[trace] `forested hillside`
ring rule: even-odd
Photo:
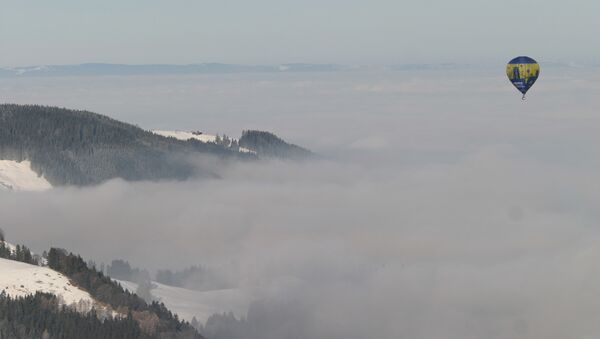
[[[314,154],[308,150],[296,145],[287,143],[283,140],[272,133],[263,131],[250,130],[243,132],[242,136],[239,140],[239,146],[246,148],[255,152],[260,156],[277,158],[292,159],[306,159]]]
[[[126,290],[92,266],[88,266],[81,257],[61,249],[53,248],[43,254],[44,260],[35,256],[24,246],[14,246],[5,242],[3,233],[0,229],[0,248],[2,252],[0,275],[0,339],[11,338],[144,338],[200,339],[204,338],[188,323],[181,320],[163,304],[155,301],[146,302],[137,295]]]
[[[5,105],[0,105],[0,159],[20,161],[30,160],[34,171],[43,176],[53,185],[64,185],[69,184],[80,185],[97,184],[109,179],[118,177],[128,180],[183,179],[196,174],[211,175],[213,173],[197,173],[196,168],[189,163],[187,155],[200,153],[220,156],[253,157],[253,155],[236,153],[220,145],[191,140],[187,141],[178,140],[157,135],[130,124],[124,123],[95,113],[42,106]]]
[[[136,320],[144,333],[162,338],[190,338],[199,339],[203,337],[198,334],[192,326],[185,322],[180,321],[177,316],[167,309],[164,304],[156,302],[147,303],[135,294],[129,292],[93,267],[88,267],[82,258],[73,254],[68,254],[65,250],[53,248],[48,253],[48,266],[70,278],[77,286],[86,290],[98,301],[111,306],[111,308],[122,314],[128,314]]]
[[[41,293],[13,299],[2,292],[0,296],[0,338],[13,339],[48,339],[52,338],[75,339],[116,338],[114,339],[160,338],[156,335],[152,335],[142,332],[138,324],[131,315],[123,318],[111,318],[102,320],[93,312],[82,314],[73,309],[60,306],[58,299],[55,295]]]

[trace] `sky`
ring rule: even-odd
[[[491,61],[505,61],[517,55],[529,55],[541,61],[599,62],[600,52],[595,43],[600,26],[597,15],[600,11],[600,3],[593,0],[561,1],[557,0],[499,1],[461,0],[451,1],[439,0],[405,1],[382,0],[364,1],[351,0],[305,1],[276,0],[236,1],[172,0],[121,1],[115,0],[86,2],[72,0],[38,1],[0,0],[0,66],[26,66],[44,64],[67,64],[93,62],[144,64],[153,63],[183,64],[205,62],[217,62],[251,64],[271,64],[296,62],[358,64],[385,64],[439,62],[473,63]]]

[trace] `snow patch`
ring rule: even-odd
[[[254,151],[250,149],[243,147],[239,147],[239,152],[243,153],[247,153],[256,154],[256,151]]]
[[[203,134],[181,131],[156,130],[154,130],[153,133],[163,136],[168,137],[172,137],[176,139],[181,140],[187,141],[192,139],[202,141],[200,142],[209,143],[207,142],[214,143],[216,140],[216,135]]]
[[[73,285],[67,277],[49,268],[32,265],[16,261],[0,258],[0,293],[3,291],[13,298],[22,297],[40,292],[55,294],[64,305],[75,305],[79,311],[82,305],[86,305],[86,311],[90,309],[96,302],[89,293]]]
[[[0,190],[29,191],[43,191],[52,188],[51,184],[42,176],[40,176],[32,170],[30,161],[24,160],[26,161],[19,162],[8,160],[0,160]]]

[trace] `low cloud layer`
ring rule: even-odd
[[[168,183],[127,183],[115,180],[99,187],[82,189],[66,188],[40,194],[2,194],[1,212],[8,237],[41,249],[51,245],[68,248],[87,257],[106,262],[115,257],[125,258],[137,265],[153,269],[206,263],[228,273],[231,280],[260,300],[287,305],[306,319],[286,319],[290,331],[299,331],[301,338],[317,337],[340,338],[437,337],[455,338],[508,337],[539,338],[582,337],[600,331],[595,320],[598,309],[593,297],[599,292],[600,276],[596,267],[600,253],[595,206],[600,200],[593,174],[548,168],[530,160],[510,158],[494,148],[471,154],[456,164],[382,171],[356,165],[325,162],[304,164],[288,163],[268,163],[228,166],[223,180]]]
[[[1,226],[11,241],[26,243],[38,251],[53,246],[62,246],[93,260],[106,262],[118,257],[147,269],[180,268],[196,264],[210,265],[257,300],[255,314],[266,314],[261,338],[591,338],[600,333],[598,295],[600,291],[600,231],[598,221],[600,155],[598,151],[600,119],[589,114],[599,103],[583,92],[584,100],[562,115],[537,103],[506,104],[506,115],[498,105],[478,115],[463,95],[450,100],[445,111],[440,96],[436,100],[438,113],[392,116],[379,112],[361,135],[337,135],[332,124],[332,143],[316,138],[317,150],[330,156],[325,160],[302,163],[270,161],[240,164],[201,160],[203,166],[217,167],[223,178],[181,182],[129,183],[117,180],[92,188],[61,188],[43,193],[0,193]],[[553,82],[539,96],[551,100]],[[474,99],[475,108],[485,108],[484,99]],[[498,93],[491,89],[489,96],[499,103]],[[340,140],[350,141],[344,146],[336,145]]]

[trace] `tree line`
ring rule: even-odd
[[[0,295],[0,339],[48,339],[52,338],[73,339],[94,339],[99,338],[132,339],[161,338],[157,335],[152,335],[143,332],[131,313],[121,318],[110,318],[102,320],[97,316],[94,310],[87,313],[81,313],[67,307],[60,305],[56,296],[39,292],[34,295],[16,298],[11,298],[3,291]]]
[[[4,231],[0,228],[0,258],[23,262],[28,264],[39,265],[41,262],[41,258],[38,256],[33,254],[30,249],[23,245],[16,245],[14,250],[10,248],[5,239]]]

